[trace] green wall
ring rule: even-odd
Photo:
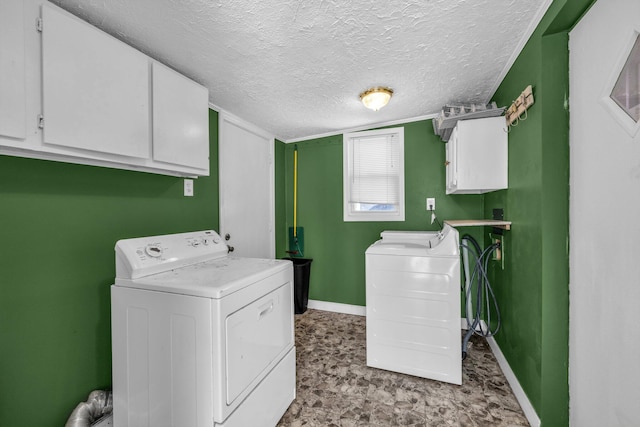
[[[483,195],[469,195],[445,196],[444,143],[434,134],[430,120],[403,124],[405,135],[405,222],[343,222],[343,158],[342,135],[333,136],[286,145],[279,158],[276,154],[276,167],[280,164],[286,169],[285,178],[286,220],[278,222],[278,256],[286,256],[287,228],[293,226],[293,149],[298,146],[298,226],[304,228],[305,249],[304,256],[312,259],[309,299],[365,306],[365,271],[364,254],[367,247],[379,238],[380,232],[384,230],[436,230],[436,225],[430,225],[430,214],[425,209],[426,197],[436,197],[437,212],[440,219],[480,218],[483,214]],[[478,230],[466,230],[475,234]]]
[[[111,387],[110,287],[115,277],[114,245],[118,239],[212,228],[218,228],[218,184],[217,169],[218,121],[216,112],[210,111],[210,152],[211,176],[195,180],[195,197],[183,197],[183,179],[152,174],[5,156],[0,156],[0,260],[0,426],[62,426],[78,402],[86,400],[90,390]]]
[[[506,259],[504,271],[493,266],[490,276],[503,314],[503,326],[496,340],[541,420],[543,426],[567,426],[569,422],[568,356],[569,308],[568,290],[569,282],[568,238],[569,190],[568,31],[592,4],[592,0],[555,0],[551,7],[496,92],[494,99],[501,105],[509,105],[528,84],[534,87],[535,103],[528,112],[527,119],[511,129],[509,136],[509,190],[487,194],[485,198],[485,215],[490,215],[493,208],[504,207],[506,217],[513,222],[512,230],[505,235]]]

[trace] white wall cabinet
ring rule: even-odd
[[[92,26],[45,3],[42,8],[43,30],[42,34],[44,143],[125,156],[144,158],[150,158],[149,101],[149,60],[145,55]]]
[[[52,4],[42,0],[2,0],[0,6],[0,154],[134,170],[177,176],[209,176],[209,160],[208,93],[206,89],[158,63],[149,57]],[[168,76],[156,87],[152,87],[152,66]],[[152,88],[159,98],[152,103]],[[152,127],[152,117],[157,117],[156,127]]]
[[[458,121],[446,146],[446,194],[477,194],[504,189],[508,188],[508,141],[505,117],[493,117],[489,118]]]
[[[208,105],[208,90],[171,69],[155,61],[152,68],[153,112],[153,157],[156,161],[208,170],[209,160],[209,144],[208,109],[201,107]]]
[[[1,0],[0,5],[0,138],[7,138],[22,140],[26,139],[26,88],[25,65],[25,48],[24,11],[23,0]]]

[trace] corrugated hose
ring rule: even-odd
[[[112,391],[108,390],[93,390],[90,394],[86,402],[82,402],[78,404],[70,416],[65,425],[65,427],[90,427],[93,422],[112,412],[113,408],[113,398]]]

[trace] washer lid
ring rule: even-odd
[[[422,242],[438,238],[439,232],[435,231],[382,231],[380,237],[386,242]]]
[[[375,242],[367,249],[366,254],[375,254],[409,256],[459,256],[459,235],[457,230],[445,224],[441,232],[414,231],[383,231],[381,234],[382,239]]]
[[[115,285],[119,286],[218,299],[222,298],[267,277],[284,270],[292,268],[292,263],[285,260],[246,258],[227,256],[222,258],[199,263],[156,274],[135,279],[126,279],[116,278]]]

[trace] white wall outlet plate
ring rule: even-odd
[[[431,211],[435,210],[435,198],[427,198],[426,201],[426,209],[427,211]]]
[[[193,196],[194,194],[194,183],[193,179],[184,179],[184,196]]]

